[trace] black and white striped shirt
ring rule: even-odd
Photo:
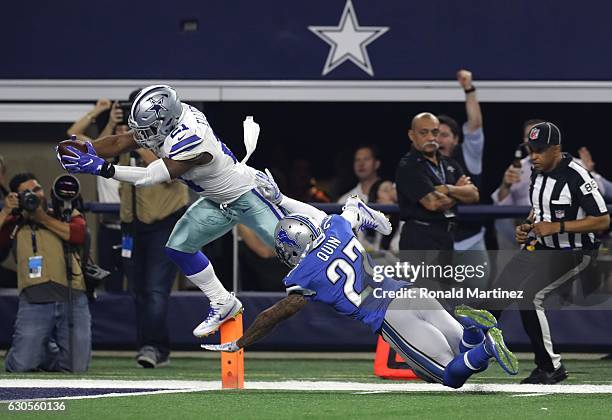
[[[567,154],[563,154],[563,158],[560,164],[552,171],[547,173],[533,172],[531,177],[530,198],[534,214],[534,222],[544,221],[552,222],[578,220],[583,219],[587,216],[599,216],[607,214],[607,207],[595,181],[588,171]],[[573,233],[564,233],[538,238],[539,243],[549,248],[565,249],[570,248],[577,248],[592,249],[595,242],[594,233],[577,234]]]

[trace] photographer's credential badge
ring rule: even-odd
[[[43,257],[41,256],[32,256],[28,258],[29,278],[38,278],[42,277],[42,269]]]
[[[122,247],[121,256],[124,258],[131,258],[133,249],[133,237],[130,235],[124,234],[122,238]]]

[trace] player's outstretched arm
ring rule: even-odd
[[[307,215],[311,217],[320,224],[327,215],[325,212],[321,211],[310,205],[288,197],[282,194],[272,175],[268,169],[265,169],[265,172],[257,171],[255,179],[257,187],[257,191],[268,200],[286,210],[290,213],[298,213]]]
[[[102,158],[108,158],[117,156],[123,153],[135,150],[140,147],[134,139],[132,130],[127,133],[102,137],[96,140],[92,143],[97,155]]]
[[[285,298],[269,308],[260,313],[241,338],[234,342],[219,344],[221,345],[202,345],[201,347],[207,350],[233,352],[245,347],[249,346],[267,335],[281,322],[289,318],[298,312],[306,305],[307,301],[302,294],[290,294]]]
[[[274,305],[260,313],[242,337],[237,341],[237,345],[241,348],[251,345],[271,332],[277,324],[289,318],[301,310],[308,302],[302,294],[291,294]]]

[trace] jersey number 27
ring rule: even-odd
[[[330,263],[326,271],[327,278],[334,286],[343,276],[337,272],[339,269],[346,277],[343,290],[346,298],[357,307],[361,306],[362,301],[370,292],[370,287],[365,287],[362,291],[358,292],[354,289],[356,278],[356,273],[354,267],[343,258],[337,258]],[[373,269],[370,265],[365,249],[355,236],[343,249],[342,252],[353,262],[357,261],[358,257],[358,253],[362,255],[362,261],[367,273],[372,273]]]

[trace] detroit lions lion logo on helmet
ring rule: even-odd
[[[280,229],[277,235],[278,241],[283,244],[287,245],[291,247],[298,248],[299,244],[295,240],[290,238],[286,231],[282,229]]]

